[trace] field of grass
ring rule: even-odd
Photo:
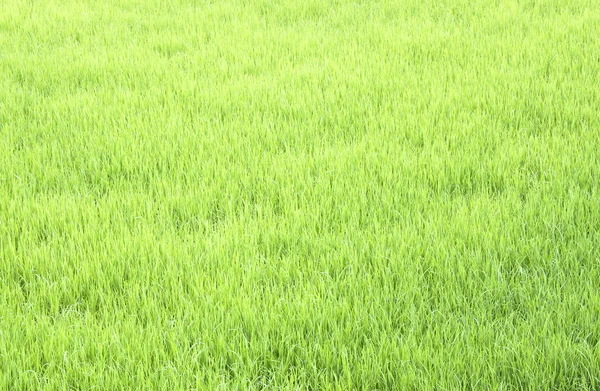
[[[172,0],[4,0],[0,2],[0,390],[224,390],[241,389],[368,390],[600,390],[600,4],[595,0],[424,0]]]

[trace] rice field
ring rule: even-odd
[[[600,390],[600,4],[595,0],[221,0],[3,0],[0,4],[0,390]]]

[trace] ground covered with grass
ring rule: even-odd
[[[5,0],[0,3],[0,390],[187,390],[196,389],[417,390],[438,389],[599,390],[600,381],[600,6],[595,0],[444,0],[440,1],[194,0],[23,1]]]

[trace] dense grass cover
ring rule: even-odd
[[[600,4],[595,0],[283,1],[2,0],[0,8],[0,390],[175,390],[206,389],[417,390],[438,389],[599,390],[600,382]]]

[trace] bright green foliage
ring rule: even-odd
[[[1,0],[0,5],[0,390],[189,390],[193,389],[418,390],[600,390],[600,6],[597,0],[330,0],[105,0]]]

